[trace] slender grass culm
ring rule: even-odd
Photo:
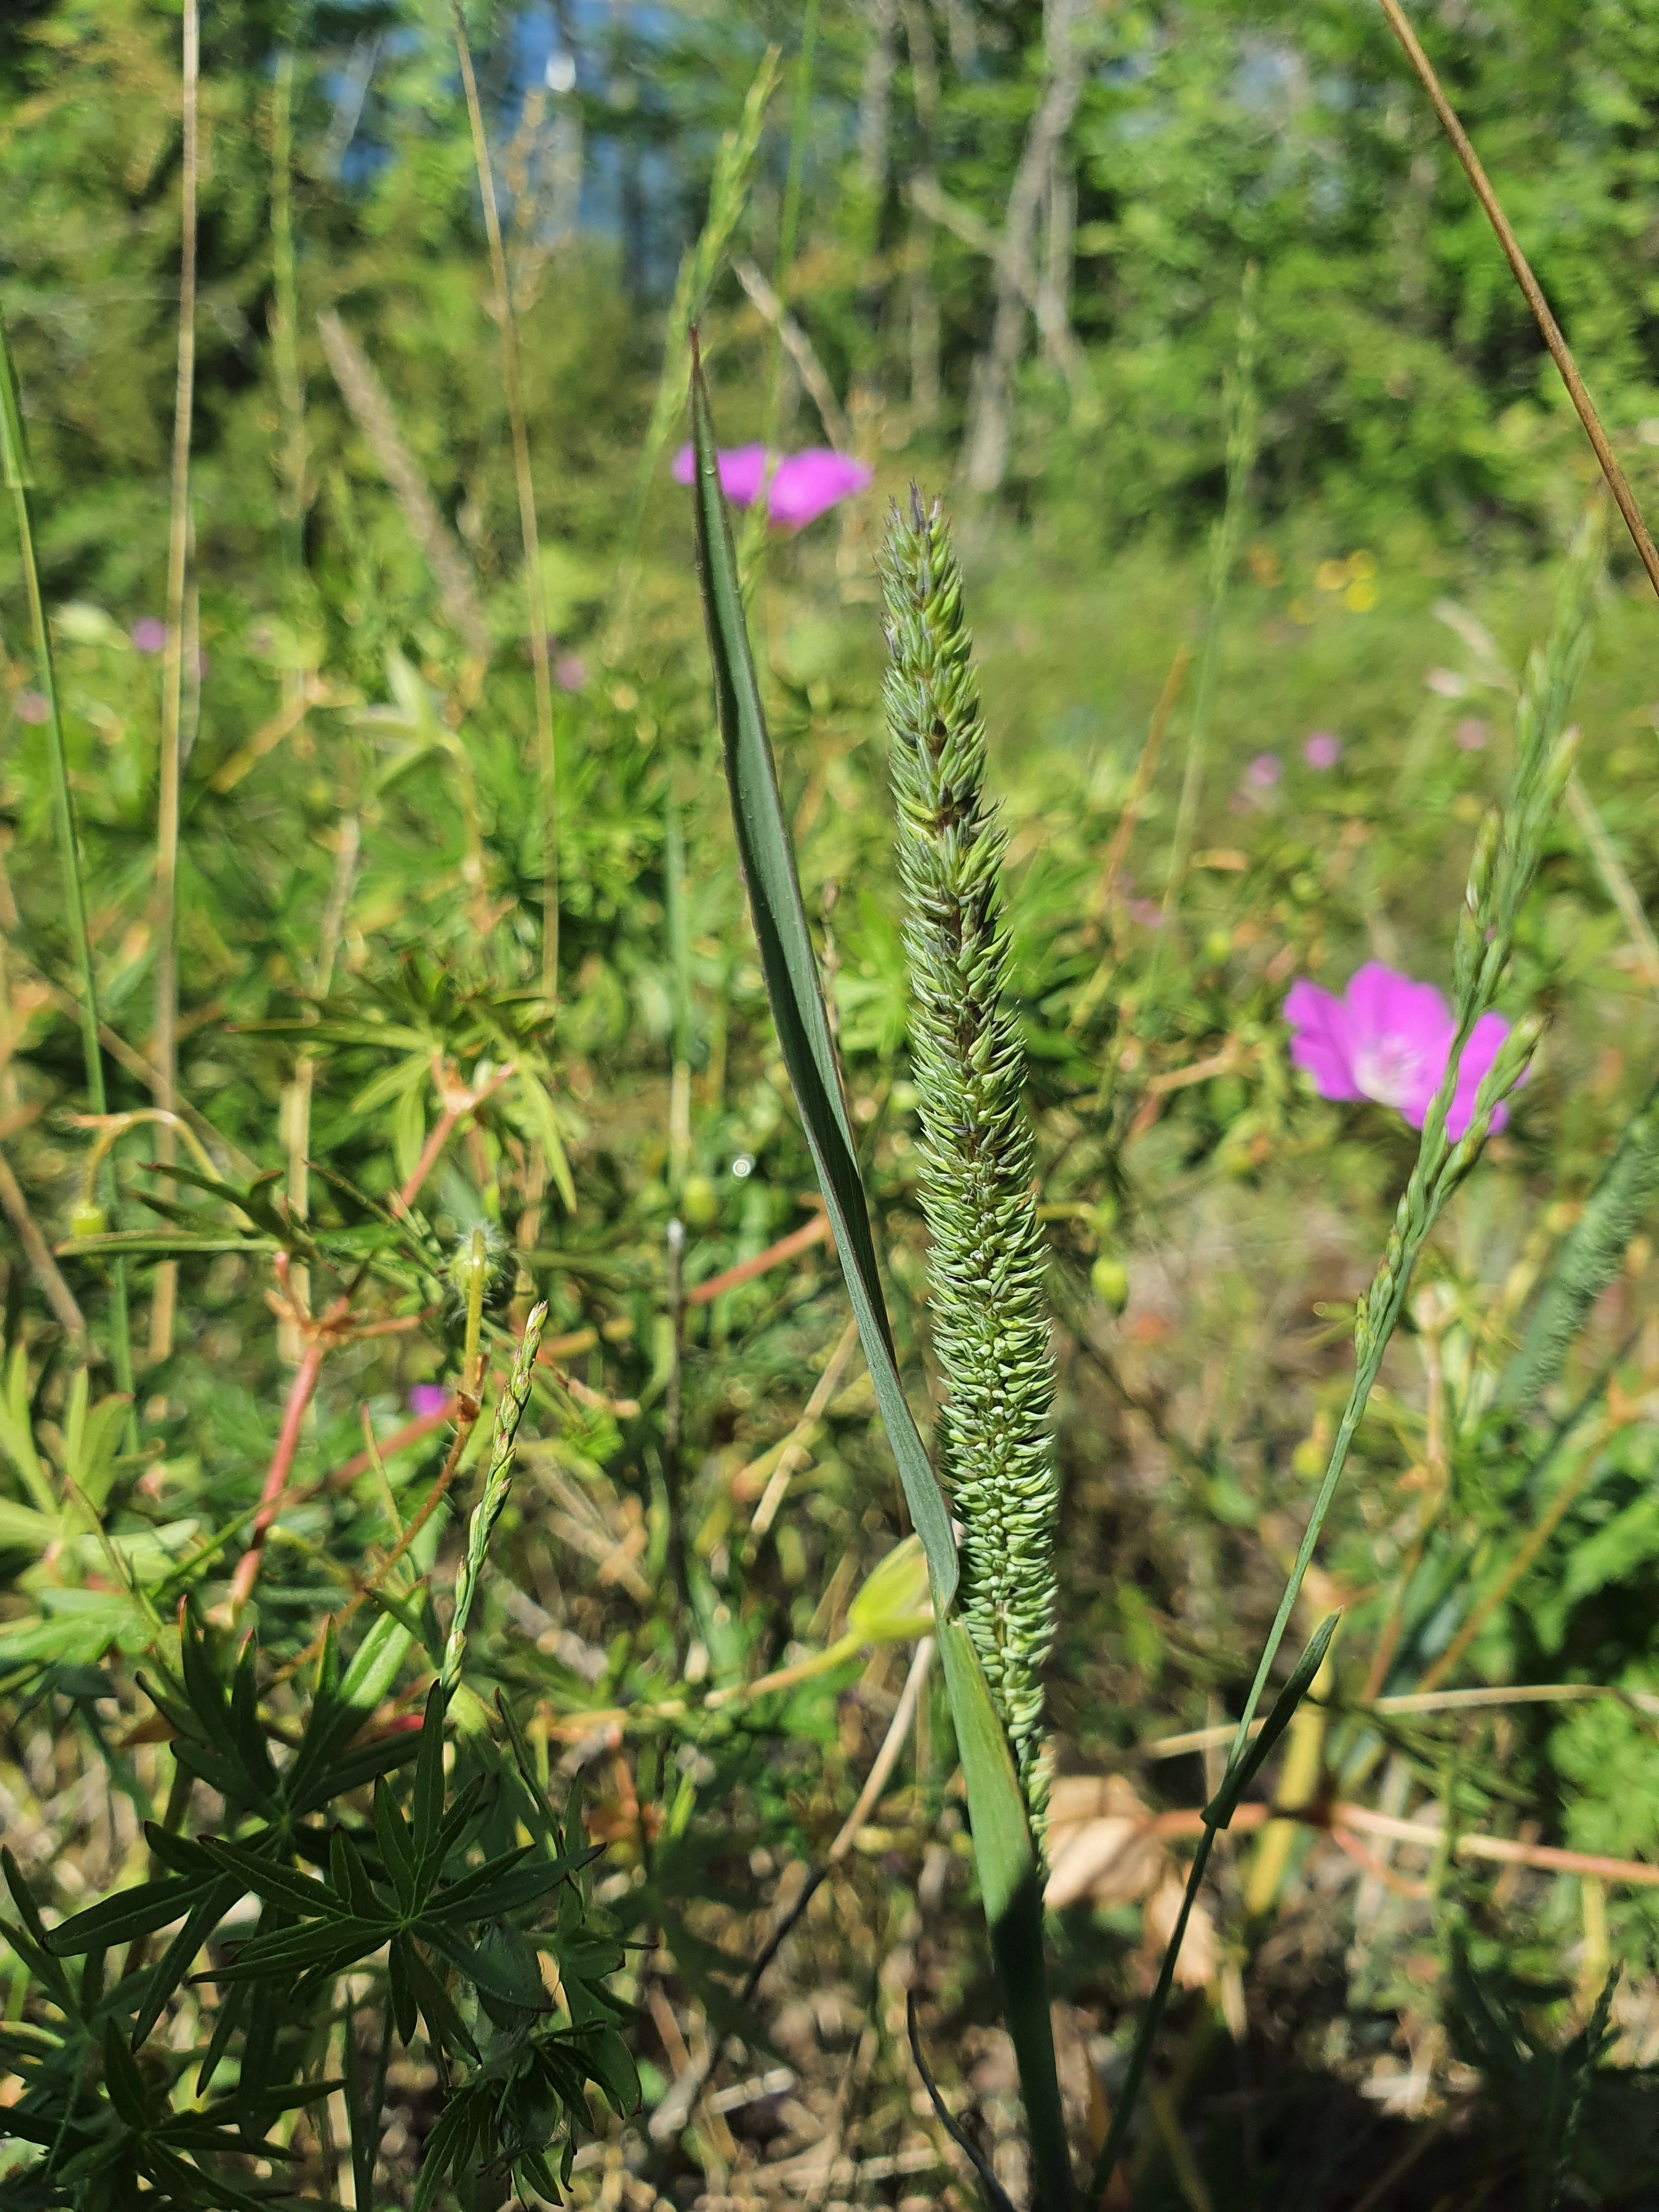
[[[1009,941],[999,889],[1006,838],[984,791],[986,742],[957,564],[938,505],[928,510],[913,488],[909,514],[893,513],[884,563],[884,619],[890,665],[884,688],[906,913],[905,939],[912,996],[911,1061],[920,1098],[922,1206],[931,1234],[931,1328],[950,1396],[939,1419],[937,1459],[960,1525],[965,1562],[963,1617],[1010,1738],[1034,1817],[1046,1796],[1042,1765],[1042,1668],[1053,1642],[1056,1609],[1054,1549],[1058,1490],[1051,1432],[1054,1380],[1045,1290],[1047,1261],[1033,1199],[1036,1147],[1024,1107],[1024,1054],[1008,1000]]]

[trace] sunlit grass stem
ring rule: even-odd
[[[460,0],[450,0],[455,38],[470,125],[489,250],[501,352],[501,368],[511,434],[522,539],[526,609],[533,672],[543,849],[542,992],[550,1003],[556,999],[559,951],[559,796],[545,592],[516,326],[488,142]]]
[[[46,728],[64,916],[78,981],[77,1006],[88,1109],[95,1115],[108,1113],[108,1103],[101,1047],[97,993],[88,921],[83,869],[62,723],[53,653],[44,605],[35,548],[20,402],[3,323],[0,318],[0,470],[11,493],[37,667],[37,681],[46,707]],[[120,1391],[131,1395],[133,1380],[125,1263],[118,1257],[110,1264],[110,1355]]]
[[[165,645],[162,664],[155,869],[155,1061],[157,1072],[156,1107],[168,1115],[176,1109],[179,1000],[177,896],[180,815],[185,581],[190,536],[189,468],[194,399],[199,161],[199,17],[198,0],[183,0],[181,90],[183,125],[179,327],[171,471]],[[149,1352],[153,1364],[172,1355],[178,1264],[164,1260],[155,1273]],[[177,1153],[173,1127],[165,1121],[157,1127],[156,1161],[163,1168],[172,1167]],[[157,1191],[164,1200],[173,1196],[173,1183],[164,1178]]]

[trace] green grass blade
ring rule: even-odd
[[[869,1219],[855,1154],[750,653],[733,543],[718,481],[714,434],[700,366],[692,380],[692,428],[696,462],[694,496],[698,563],[714,680],[715,696],[738,848],[774,1021],[819,1179],[863,1346],[914,1523],[927,1556],[935,1611],[943,1621],[957,1589],[957,1559],[945,1502],[911,1415],[897,1372]]]
[[[82,866],[56,683],[55,665],[41,592],[27,487],[29,476],[17,390],[3,323],[0,317],[0,474],[11,492],[37,661],[37,680],[46,705],[46,727],[65,915],[79,982],[79,1009],[88,1111],[100,1116],[108,1111],[94,976],[87,917]],[[111,1268],[110,1350],[119,1389],[130,1397],[133,1384],[125,1261],[117,1258]],[[136,1443],[136,1432],[129,1424],[129,1449]]]
[[[972,1644],[960,1621],[944,1621],[937,1632],[968,1796],[977,1869],[1008,2032],[1014,2044],[1041,2204],[1050,2212],[1063,2212],[1073,2202],[1072,2168],[1057,2080],[1044,1960],[1041,1881],[1021,1788],[1009,1746]]]

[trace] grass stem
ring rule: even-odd
[[[56,679],[55,662],[45,611],[34,542],[20,404],[3,323],[0,319],[0,471],[12,493],[21,567],[35,650],[37,681],[46,707],[46,726],[65,918],[79,983],[78,1008],[88,1109],[98,1115],[107,1112],[107,1096],[100,1036],[98,1001],[87,913],[82,866]],[[111,1264],[110,1354],[119,1390],[131,1396],[133,1382],[125,1263],[118,1257]],[[130,1426],[129,1447],[137,1443]]]
[[[155,881],[155,1059],[159,1078],[155,1104],[165,1114],[176,1110],[179,1006],[177,892],[180,812],[185,580],[190,538],[189,466],[194,399],[199,161],[199,15],[198,0],[184,0],[182,60],[183,142],[179,329],[173,441],[157,809]],[[177,1285],[177,1262],[162,1261],[155,1271],[148,1352],[152,1365],[171,1357]],[[172,1126],[161,1123],[156,1139],[157,1165],[170,1168],[177,1155]],[[174,1186],[164,1178],[157,1194],[170,1200]]]
[[[550,1002],[556,999],[559,936],[558,788],[551,688],[551,663],[527,424],[524,407],[516,328],[488,142],[460,0],[451,0],[456,44],[471,128],[488,244],[501,348],[501,374],[509,420],[522,537],[526,605],[534,680],[543,847],[543,890],[542,993]]]
[[[1439,82],[1438,77],[1397,0],[1379,0],[1382,13],[1424,88],[1495,234],[1575,408],[1656,593],[1659,593],[1659,554],[1563,334],[1471,143]]]

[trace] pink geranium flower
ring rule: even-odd
[[[1420,1128],[1443,1074],[1455,1029],[1452,1017],[1440,992],[1375,962],[1358,969],[1341,1000],[1303,979],[1293,987],[1285,1001],[1285,1017],[1292,1031],[1291,1060],[1309,1074],[1319,1096],[1338,1101],[1370,1099],[1398,1110],[1413,1127]],[[1479,1018],[1465,1048],[1446,1124],[1448,1135],[1455,1141],[1468,1129],[1480,1084],[1491,1067],[1510,1026],[1501,1016],[1490,1012]],[[1504,1127],[1508,1110],[1500,1105],[1492,1116],[1493,1129]]]
[[[871,469],[830,449],[814,448],[777,459],[769,484],[767,480],[768,453],[762,445],[719,451],[717,462],[722,493],[732,504],[745,507],[765,497],[769,521],[777,529],[800,530],[846,498],[866,489],[873,479]],[[676,455],[672,471],[676,481],[690,486],[695,477],[693,449],[687,445]]]
[[[419,1418],[428,1418],[442,1412],[450,1402],[451,1392],[442,1383],[417,1383],[409,1389],[407,1401],[410,1411]]]

